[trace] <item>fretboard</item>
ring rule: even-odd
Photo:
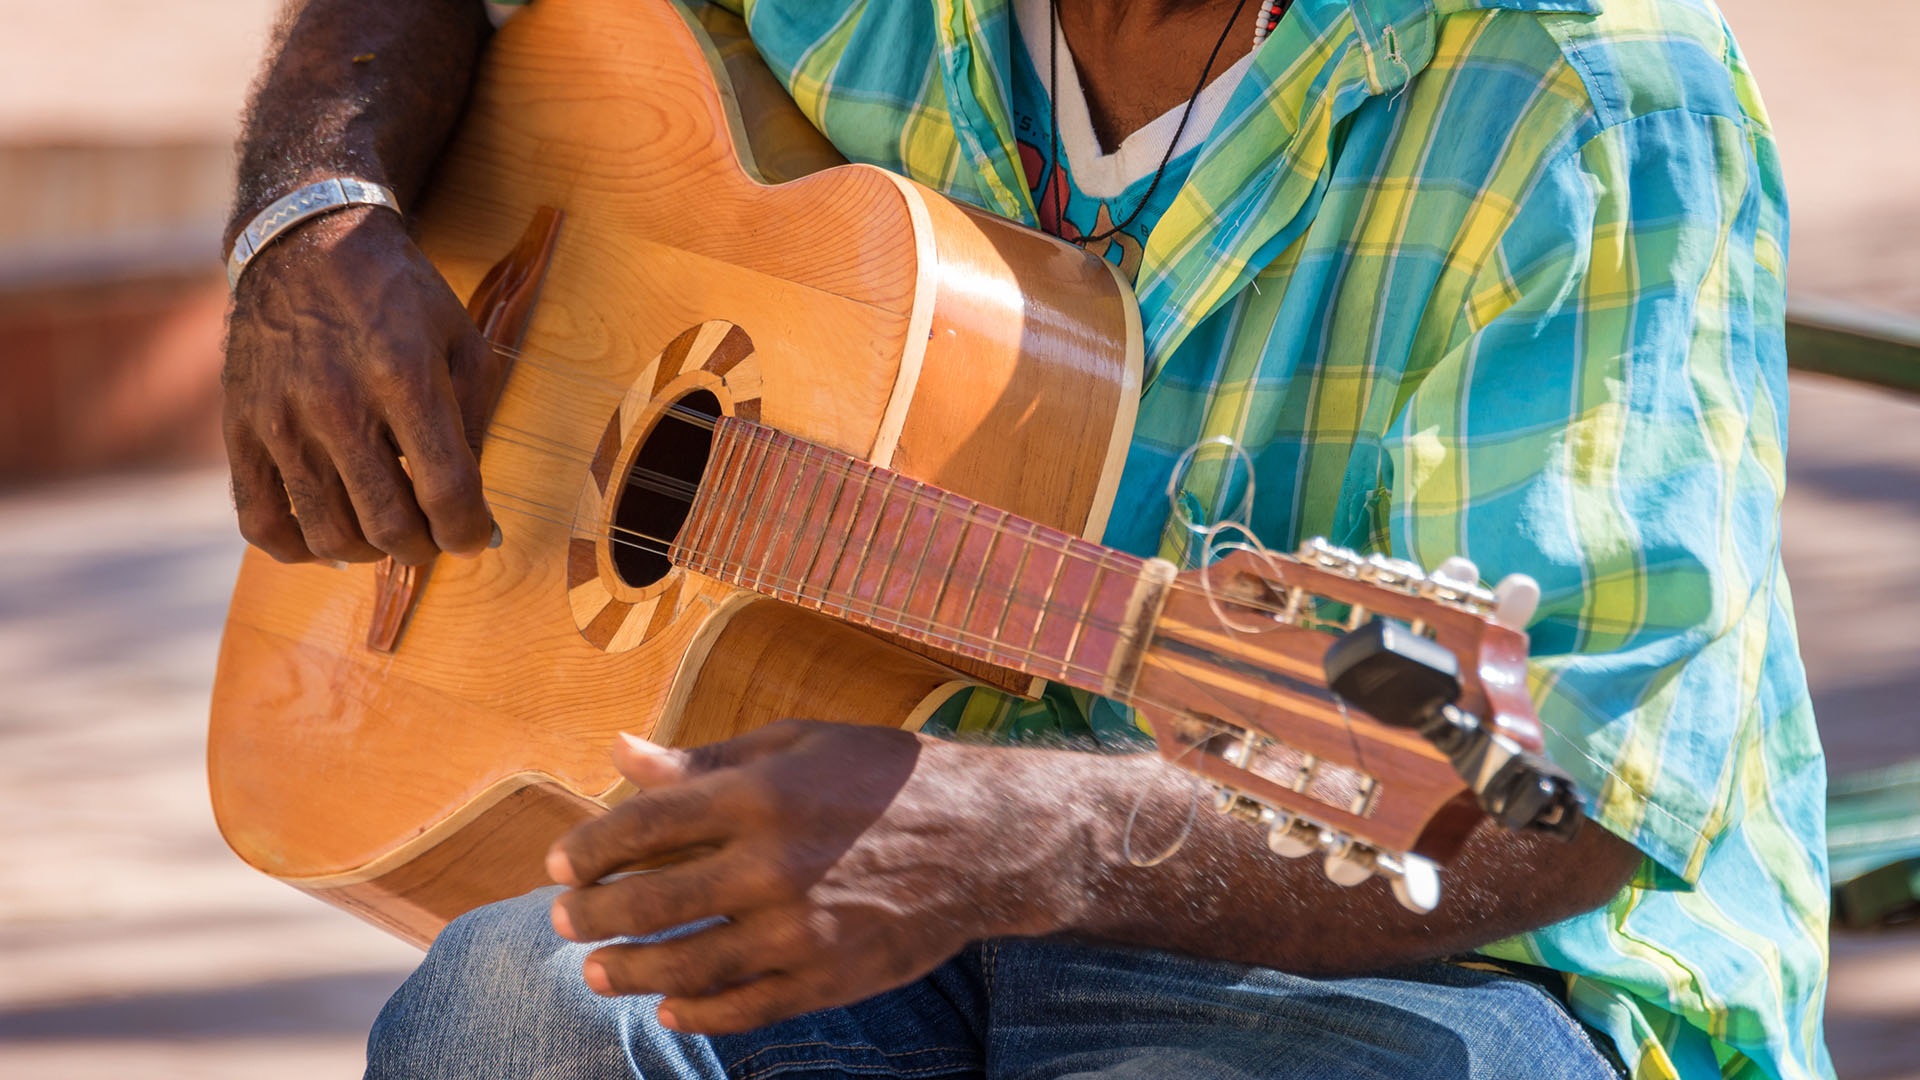
[[[669,558],[680,566],[752,591],[971,658],[1104,694],[1124,696],[1131,687],[1145,629],[1157,612],[1171,567],[1139,559],[747,421],[725,417],[716,425],[708,470]]]

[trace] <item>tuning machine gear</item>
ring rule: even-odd
[[[1468,783],[1485,812],[1506,828],[1543,830],[1569,840],[1583,818],[1578,796],[1568,775],[1454,704],[1460,693],[1458,662],[1450,650],[1395,619],[1378,618],[1342,636],[1326,653],[1324,667],[1328,686],[1344,700],[1384,723],[1415,729],[1449,758],[1458,774]]]
[[[1287,812],[1264,808],[1257,823],[1265,828],[1268,847],[1274,854],[1287,858],[1299,858],[1319,850],[1325,842],[1325,832],[1316,825]]]
[[[1346,836],[1337,834],[1329,838],[1323,866],[1325,876],[1334,884],[1344,887],[1353,887],[1373,877],[1376,871],[1379,855],[1377,849]]]

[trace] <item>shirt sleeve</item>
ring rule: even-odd
[[[1687,887],[1696,879],[1713,838],[1725,828],[1740,743],[1759,738],[1759,685],[1778,570],[1778,508],[1783,485],[1785,385],[1780,248],[1769,227],[1785,228],[1744,127],[1737,119],[1671,109],[1607,128],[1545,167],[1470,290],[1464,333],[1407,399],[1385,446],[1392,470],[1384,531],[1394,552],[1429,566],[1464,551],[1490,576],[1523,571],[1539,580],[1544,598],[1533,625],[1530,684],[1551,756],[1579,785],[1591,817],[1650,857],[1644,884]]]

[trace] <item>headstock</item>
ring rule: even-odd
[[[1539,725],[1526,692],[1526,624],[1538,602],[1538,586],[1518,575],[1490,591],[1478,585],[1478,569],[1456,558],[1429,573],[1403,560],[1363,556],[1314,539],[1291,558],[1237,543],[1223,559],[1179,576],[1170,590],[1142,662],[1133,702],[1152,727],[1163,757],[1214,784],[1214,808],[1265,828],[1273,851],[1290,857],[1324,851],[1328,877],[1347,886],[1383,872],[1404,905],[1429,911],[1440,895],[1433,863],[1453,857],[1483,813],[1506,825],[1572,835],[1581,815],[1570,782],[1543,759]]]

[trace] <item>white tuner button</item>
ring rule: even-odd
[[[1344,887],[1353,887],[1372,877],[1376,869],[1376,854],[1375,850],[1348,837],[1338,835],[1330,844],[1325,858],[1324,871],[1327,878],[1335,884]]]
[[[1441,897],[1441,889],[1437,868],[1432,861],[1418,855],[1407,853],[1394,858],[1390,866],[1384,858],[1382,865],[1391,875],[1391,888],[1396,899],[1404,908],[1419,914],[1429,913],[1436,908]]]
[[[1445,559],[1430,576],[1434,578],[1443,578],[1450,582],[1468,588],[1477,585],[1479,581],[1479,571],[1477,565],[1471,560],[1461,555],[1455,555]]]
[[[1268,821],[1267,843],[1272,853],[1287,858],[1298,858],[1311,853],[1319,848],[1321,841],[1320,829],[1289,814],[1276,811]]]
[[[1517,631],[1524,631],[1537,609],[1541,595],[1540,587],[1534,579],[1524,574],[1511,574],[1504,578],[1494,589],[1495,603],[1494,620],[1501,625]]]

